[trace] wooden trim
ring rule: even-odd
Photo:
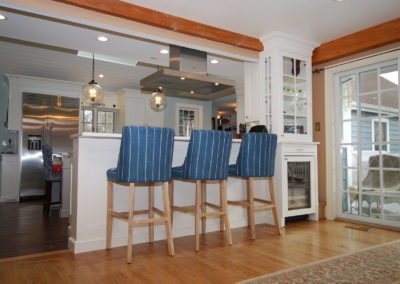
[[[100,1],[96,0],[52,0],[65,4],[72,5],[102,13],[153,26],[184,34],[218,42],[246,49],[260,52],[264,50],[264,46],[259,39],[222,29],[200,23],[139,6],[125,2],[113,0],[104,0]]]
[[[354,54],[364,51],[400,41],[400,18],[396,19],[358,32],[357,32],[332,41],[324,43],[314,50],[312,58],[312,64],[314,65],[329,61]]]

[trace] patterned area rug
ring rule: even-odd
[[[304,265],[251,279],[239,282],[243,284],[288,283],[352,283],[364,283],[400,283],[400,239],[396,241],[379,245],[356,252],[334,257]]]

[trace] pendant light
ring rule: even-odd
[[[150,98],[150,106],[153,111],[158,111],[156,112],[162,111],[166,108],[167,104],[166,96],[165,95],[162,91],[161,88],[157,88],[156,92],[152,93],[152,94]]]
[[[95,66],[94,53],[92,55],[92,80],[82,88],[82,96],[85,103],[90,104],[98,104],[102,102],[104,96],[104,92],[102,88],[94,79],[94,70]]]

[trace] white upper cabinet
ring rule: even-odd
[[[263,106],[260,110],[260,122],[267,125],[269,131],[278,135],[280,141],[312,141],[312,111],[311,56],[314,48],[317,44],[298,40],[281,33],[275,33],[262,39],[264,45],[265,51],[261,53],[260,60],[260,71],[263,82],[260,86],[263,99]]]

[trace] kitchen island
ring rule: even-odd
[[[106,216],[107,184],[106,171],[111,168],[116,167],[119,153],[121,134],[85,133],[73,136],[72,185],[71,200],[71,209],[68,247],[75,253],[79,253],[101,249],[105,249],[106,243]],[[195,183],[175,181],[174,191],[175,195],[175,206],[194,205],[195,195]],[[185,213],[174,212],[173,238],[194,234],[194,216]],[[228,200],[234,200],[245,199],[245,180],[238,178],[228,178],[227,188]],[[112,247],[126,246],[127,234],[127,223],[116,218],[113,225]],[[115,184],[114,188],[114,210],[119,211],[128,211],[128,205],[129,187]],[[175,137],[174,146],[173,162],[172,166],[179,166],[183,164],[189,141],[189,137]],[[229,213],[231,228],[247,226],[247,209],[237,206],[229,206]],[[148,199],[147,185],[138,185],[135,194],[135,210],[142,210],[147,209]],[[134,226],[133,235],[133,244],[148,242],[148,225]],[[219,204],[219,184],[215,182],[207,182],[207,200],[212,203]],[[256,212],[255,223],[266,223],[273,224],[272,211]],[[258,178],[255,182],[255,197],[270,199],[264,190],[256,190],[260,187],[267,187],[267,180]],[[230,158],[230,164],[235,164],[240,146],[241,139],[233,139],[232,148]],[[207,218],[207,232],[219,231],[219,218]],[[162,209],[161,184],[155,184],[155,206]],[[155,241],[166,238],[163,224],[155,224]],[[276,188],[276,195],[281,191]],[[214,210],[208,207],[207,210]]]

